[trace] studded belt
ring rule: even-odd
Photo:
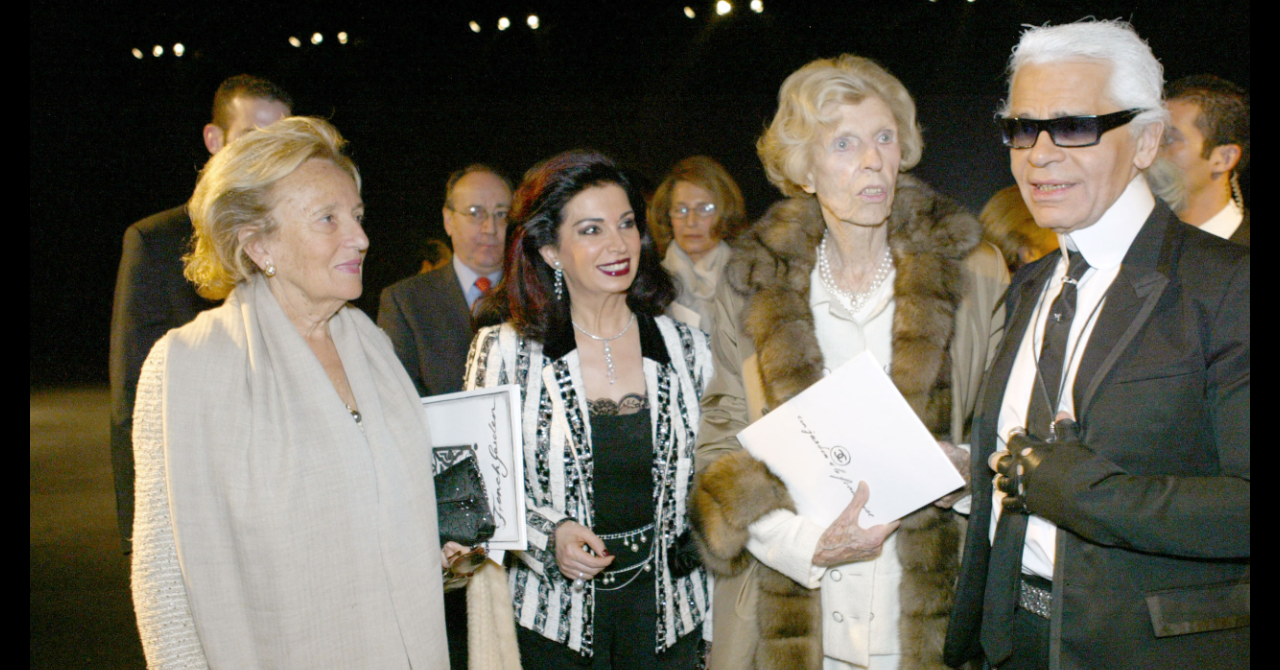
[[[1051,617],[1052,598],[1051,583],[1043,578],[1023,575],[1020,581],[1019,606],[1023,609],[1047,619]]]

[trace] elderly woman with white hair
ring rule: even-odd
[[[869,59],[847,55],[808,63],[782,83],[776,117],[757,145],[769,179],[788,197],[737,238],[716,301],[716,328],[712,338],[716,375],[703,398],[696,467],[699,471],[691,514],[704,559],[716,575],[712,668],[943,668],[941,652],[958,566],[963,517],[951,508],[966,492],[963,488],[892,524],[863,528],[856,523],[862,508],[875,493],[861,483],[851,504],[831,526],[825,528],[798,514],[783,483],[740,447],[737,432],[863,351],[871,351],[967,481],[969,456],[961,447],[987,359],[996,341],[995,314],[1009,275],[997,250],[981,241],[981,224],[958,205],[904,173],[921,159],[922,142],[912,98],[897,79]]]
[[[204,168],[188,207],[195,227],[195,250],[184,259],[186,275],[204,296],[226,302],[158,341],[143,366],[134,422],[137,488],[132,587],[140,634],[149,667],[447,668],[439,545],[427,425],[415,390],[386,337],[361,311],[347,304],[362,292],[362,269],[369,242],[363,231],[359,172],[342,150],[345,143],[334,127],[319,119],[292,117],[247,135],[214,156]]]

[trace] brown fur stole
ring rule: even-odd
[[[889,226],[889,243],[896,267],[891,379],[924,423],[940,439],[961,440],[951,434],[951,390],[950,347],[956,313],[963,295],[963,262],[982,237],[980,224],[961,207],[910,176],[900,174]],[[776,203],[762,219],[732,243],[736,251],[725,272],[730,285],[747,299],[741,319],[756,348],[766,400],[771,408],[785,402],[821,378],[823,362],[809,305],[809,281],[825,226],[817,201],[809,196]],[[959,565],[959,530],[953,513],[929,505],[903,519],[898,534],[898,557],[902,566],[900,636],[903,669],[945,668],[941,656]],[[761,464],[744,451],[717,459],[698,479],[691,512],[706,565],[718,574],[736,575],[752,560],[745,548],[749,525],[770,510],[795,507],[783,484]],[[761,669],[821,668],[822,659],[820,595],[761,564],[759,611],[760,640],[755,663]]]

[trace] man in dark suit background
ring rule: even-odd
[[[1166,130],[1162,152],[1178,170],[1186,195],[1186,204],[1176,213],[1180,219],[1213,234],[1249,246],[1249,217],[1239,186],[1239,174],[1247,168],[1249,156],[1249,98],[1245,90],[1233,83],[1211,75],[1193,75],[1174,82],[1165,89],[1172,123]]]
[[[501,279],[507,217],[512,195],[510,183],[489,166],[475,164],[453,173],[447,184],[443,211],[444,227],[453,245],[453,261],[429,272],[404,279],[382,291],[377,323],[389,334],[396,352],[422,396],[462,391],[467,353],[474,331],[471,309],[478,298]]]
[[[396,352],[422,397],[462,391],[467,354],[475,331],[471,310],[477,299],[501,280],[508,214],[512,197],[511,183],[489,166],[474,164],[452,173],[447,183],[443,211],[444,227],[454,248],[451,261],[431,271],[405,279],[385,289],[381,295],[377,323],[388,333]],[[466,670],[468,663],[466,590],[456,590],[445,593],[446,628],[451,664],[455,670]]]
[[[946,661],[954,666],[983,653],[993,668],[1237,668],[1249,666],[1250,449],[1249,251],[1181,222],[1154,197],[1143,173],[1153,163],[1168,114],[1161,101],[1161,66],[1129,25],[1114,21],[1028,29],[1015,49],[1002,125],[1014,175],[1037,224],[1058,232],[1062,251],[1020,269],[1008,290],[1006,334],[989,371],[973,426],[973,503],[960,578],[946,645]]]
[[[116,493],[118,521],[125,553],[130,553],[134,504],[134,467],[132,441],[132,418],[138,379],[144,361],[154,343],[169,330],[187,324],[201,311],[215,305],[197,295],[193,286],[183,276],[182,256],[189,251],[188,244],[194,230],[184,204],[134,223],[126,230],[114,298],[111,327],[109,369],[112,401],[111,450]],[[289,115],[292,102],[288,94],[271,82],[248,75],[237,75],[222,82],[215,94],[211,122],[203,128],[203,142],[211,155],[249,131]]]

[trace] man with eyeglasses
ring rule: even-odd
[[[508,180],[487,165],[474,164],[453,173],[447,183],[443,211],[444,227],[453,247],[453,261],[430,272],[407,278],[385,289],[381,295],[378,323],[390,336],[396,352],[422,396],[462,391],[466,358],[474,330],[471,310],[477,300],[501,280],[508,212],[513,192]]]
[[[972,429],[973,500],[961,574],[947,636],[945,660],[955,666],[983,654],[990,667],[1013,670],[1051,668],[1241,668],[1249,665],[1250,450],[1249,441],[1249,251],[1181,222],[1152,193],[1144,174],[1154,161],[1168,116],[1161,99],[1162,68],[1128,23],[1089,21],[1025,31],[1010,61],[1009,96],[999,122],[1016,181],[1037,224],[1058,233],[1061,251],[1022,268],[1006,294],[1006,334],[992,361]]]
[[[510,182],[493,168],[475,163],[451,174],[447,182],[443,211],[444,227],[453,247],[452,261],[424,274],[415,275],[386,288],[381,295],[377,323],[390,337],[395,351],[422,397],[461,391],[469,347],[475,332],[471,309],[479,298],[501,280],[508,213],[513,195]],[[468,668],[466,590],[458,589],[445,593],[446,628],[451,665],[456,670]]]

